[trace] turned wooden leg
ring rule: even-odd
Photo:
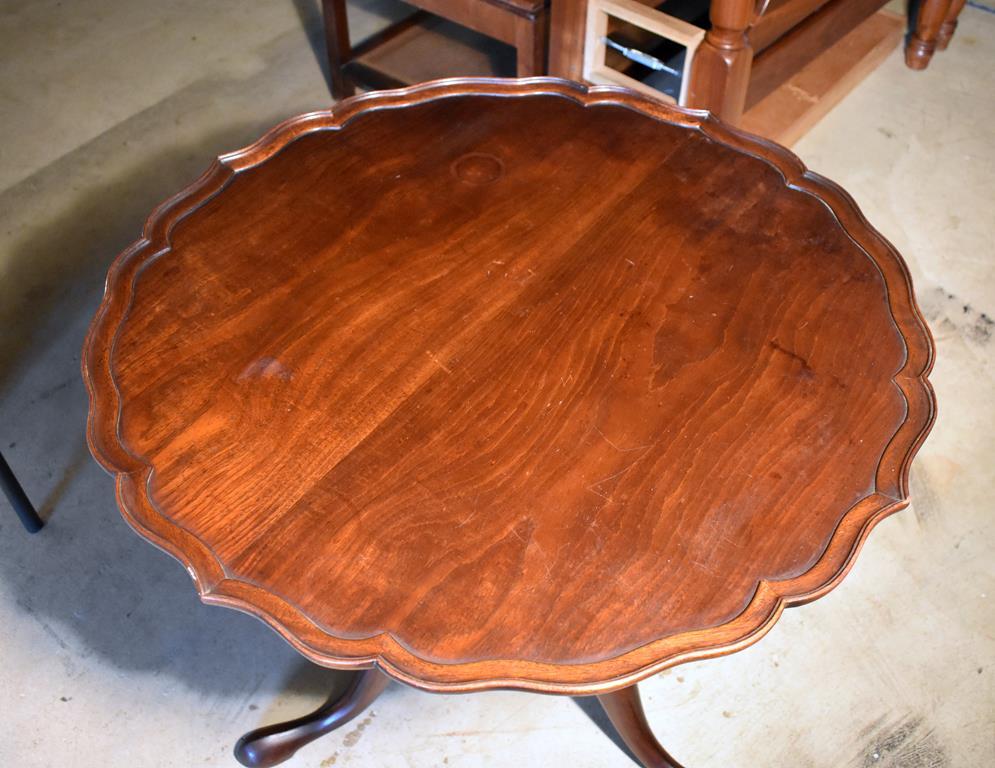
[[[645,716],[637,686],[633,685],[612,693],[597,695],[598,700],[621,738],[645,768],[681,768],[680,764],[666,752],[653,735]]]
[[[936,43],[936,50],[945,50],[954,34],[957,27],[959,15],[965,4],[965,0],[953,0],[949,8],[944,21],[940,28]]]
[[[375,669],[358,671],[343,694],[330,697],[324,705],[309,715],[287,722],[270,725],[252,731],[241,738],[234,748],[235,757],[241,764],[250,768],[263,768],[276,765],[290,758],[303,746],[348,722],[365,710],[383,691],[389,683],[389,677]]]
[[[916,70],[921,70],[927,67],[936,48],[941,26],[945,23],[952,4],[952,0],[922,0],[918,10],[914,33],[910,35],[906,48],[905,56],[907,67]]]
[[[687,97],[689,107],[709,110],[730,124],[737,125],[744,112],[753,54],[747,34],[755,9],[754,0],[712,0],[709,12],[711,27],[694,54]]]
[[[333,98],[341,99],[354,94],[356,88],[344,71],[344,66],[350,59],[352,54],[345,0],[322,0],[323,18],[330,83],[330,88]]]

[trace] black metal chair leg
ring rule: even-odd
[[[26,530],[30,533],[37,533],[43,526],[43,521],[34,508],[3,456],[0,453],[0,484],[4,493],[20,519]]]

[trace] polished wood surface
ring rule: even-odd
[[[900,256],[868,225],[848,196],[777,146],[730,130],[716,120],[620,91],[539,79],[528,81],[443,81],[403,91],[370,94],[284,123],[251,147],[222,157],[201,179],[154,211],[142,238],[115,261],[83,354],[90,399],[89,441],[95,455],[117,478],[121,511],[137,530],[187,564],[205,601],[243,609],[264,619],[314,662],[341,669],[377,665],[389,675],[426,689],[457,691],[504,687],[579,694],[616,690],[675,663],[734,651],[759,639],[786,607],[816,598],[840,581],[874,522],[907,505],[909,463],[932,420],[931,345]]]

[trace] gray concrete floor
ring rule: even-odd
[[[199,174],[214,154],[241,146],[285,116],[327,104],[326,89],[311,45],[318,33],[316,6],[307,0],[261,2],[168,0],[158,2],[5,0],[0,11],[0,445],[49,523],[40,535],[28,537],[0,502],[0,766],[234,766],[229,750],[243,730],[309,710],[341,676],[305,663],[269,629],[247,616],[200,604],[183,569],[130,532],[115,509],[112,481],[89,459],[84,442],[86,395],[78,372],[80,344],[111,258],[137,235],[150,208]],[[643,684],[650,719],[663,742],[689,766],[756,766],[930,768],[995,766],[995,532],[993,526],[995,244],[995,81],[995,15],[968,7],[953,45],[923,73],[907,71],[896,52],[795,148],[810,166],[842,183],[909,262],[940,352],[933,379],[940,403],[940,418],[912,471],[915,506],[878,526],[845,584],[819,602],[789,612],[763,641],[742,653],[673,669]],[[434,696],[395,686],[360,720],[299,753],[291,766],[606,766],[631,764],[571,699],[502,692],[455,697]],[[394,6],[364,0],[351,7],[360,33],[381,24]]]

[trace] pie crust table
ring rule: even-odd
[[[624,90],[533,80],[448,80],[361,96],[285,122],[245,149],[221,157],[201,178],[152,212],[141,238],[115,260],[84,350],[91,450],[116,479],[120,509],[137,532],[185,563],[204,601],[251,612],[317,665],[355,671],[348,690],[308,717],[252,732],[239,741],[235,754],[245,765],[274,765],[314,738],[359,714],[392,679],[435,693],[500,688],[597,697],[622,738],[645,766],[677,766],[649,732],[635,683],[670,666],[742,649],[765,635],[785,607],[814,600],[840,582],[874,523],[908,504],[908,468],[935,415],[928,374],[934,352],[903,262],[839,187],[810,172],[786,149],[729,128],[704,113],[676,109]]]

